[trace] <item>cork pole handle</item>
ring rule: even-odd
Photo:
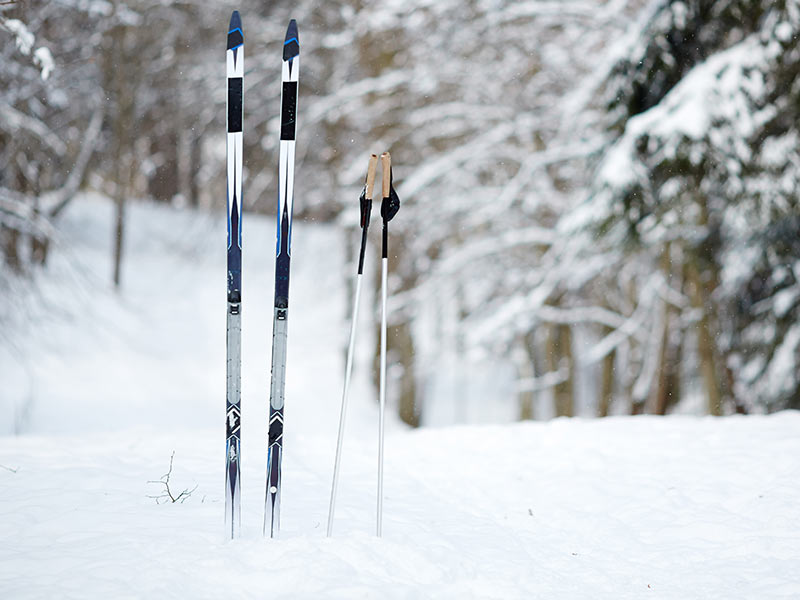
[[[376,154],[371,154],[369,161],[368,171],[367,175],[366,184],[366,191],[365,195],[366,199],[371,200],[373,199],[373,194],[375,179],[378,157]]]
[[[388,198],[390,194],[391,182],[391,158],[389,152],[385,152],[381,155],[382,171],[382,194],[383,198]]]

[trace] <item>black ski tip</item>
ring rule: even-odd
[[[227,40],[227,49],[234,49],[242,45],[243,45],[243,33],[241,19],[238,11],[233,11],[230,21]]]
[[[290,60],[299,55],[300,48],[299,47],[299,41],[298,30],[296,20],[292,19],[289,24],[287,30],[283,50],[283,60],[285,61]]]

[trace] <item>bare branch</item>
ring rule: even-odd
[[[175,495],[171,489],[169,484],[173,468],[175,451],[173,450],[170,460],[168,471],[158,480],[151,480],[146,483],[159,484],[165,486],[160,495],[148,495],[148,498],[155,499],[158,505],[162,502],[179,503],[184,503],[198,487],[196,484],[191,490],[187,488]]]

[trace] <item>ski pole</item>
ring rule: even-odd
[[[365,184],[360,196],[360,224],[362,232],[353,308],[349,341],[347,354],[345,375],[338,434],[327,528],[327,537],[331,537],[332,533],[341,454],[345,424],[346,412],[349,388],[352,371],[359,303],[368,230],[372,204],[375,175],[378,157],[374,153],[370,157]]]
[[[379,434],[378,459],[377,525],[376,532],[377,537],[382,537],[383,483],[384,446],[384,424],[386,389],[387,314],[388,272],[388,223],[398,212],[400,205],[400,201],[392,185],[392,175],[391,158],[389,152],[384,152],[381,156],[382,170],[382,195],[381,214],[383,226],[382,231],[381,300],[380,360],[379,401]]]

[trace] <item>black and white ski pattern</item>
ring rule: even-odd
[[[294,192],[294,173],[299,63],[299,41],[296,20],[290,20],[283,48],[278,206],[272,360],[271,373],[269,430],[267,468],[267,484],[265,505],[264,534],[274,538],[280,529],[281,470],[283,446],[284,412],[284,400],[288,330],[289,285],[292,223]]]
[[[239,533],[241,518],[241,475],[240,460],[241,438],[241,275],[242,156],[243,138],[243,63],[244,59],[243,34],[239,13],[235,10],[231,17],[227,38],[226,58],[228,91],[227,110],[227,283],[227,333],[226,348],[227,352],[226,421],[226,456],[225,517],[226,535],[232,538]]]

